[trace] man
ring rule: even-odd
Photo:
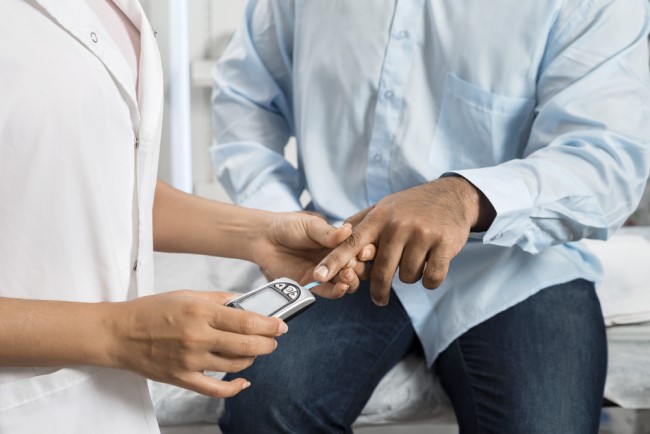
[[[301,330],[284,339],[282,348],[245,372],[256,384],[256,393],[230,399],[221,425],[224,432],[347,432],[382,376],[419,341],[428,363],[435,366],[455,409],[461,432],[531,433],[536,432],[584,433],[597,431],[606,367],[606,344],[601,311],[593,289],[600,270],[598,262],[578,241],[585,237],[605,239],[623,223],[639,201],[649,169],[648,5],[646,1],[569,0],[561,2],[383,0],[318,2],[250,0],[243,23],[215,70],[213,158],[217,174],[238,204],[265,209],[299,210],[299,196],[305,188],[313,198],[310,208],[338,222],[349,218],[355,229],[348,243],[334,250],[316,271],[318,279],[328,279],[367,242],[378,245],[369,287],[341,300],[321,303],[297,321]],[[283,146],[292,134],[298,145],[298,169],[282,159]]]
[[[153,249],[226,256],[256,261],[270,272],[300,279],[311,278],[315,264],[351,233],[349,225],[336,230],[317,217],[300,214],[271,214],[208,201],[178,191],[156,179],[163,96],[161,64],[153,32],[137,0],[8,0],[0,2],[0,267],[0,433],[103,433],[138,434],[159,432],[144,377],[170,383],[213,397],[233,396],[251,384],[244,377],[222,382],[203,375],[204,370],[237,372],[251,364],[255,356],[272,352],[278,343],[274,339],[288,330],[282,321],[223,306],[233,294],[184,291],[153,295]],[[323,293],[335,296],[359,283],[353,271],[350,279],[324,286]]]

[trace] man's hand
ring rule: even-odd
[[[206,376],[203,371],[239,372],[252,364],[256,356],[270,353],[278,346],[274,338],[287,331],[287,326],[280,319],[223,306],[237,294],[195,291],[177,291],[168,293],[152,295],[125,302],[104,304],[106,322],[109,326],[106,341],[111,357],[110,366],[133,371],[147,378],[185,388],[212,397],[231,397],[250,385],[244,378],[238,378],[228,382]]]
[[[457,255],[466,243],[470,230],[486,230],[494,218],[495,210],[482,193],[462,177],[452,176],[443,178],[387,196],[375,205],[348,219],[353,226],[353,232],[342,245],[333,250],[317,267],[314,277],[320,281],[331,279],[346,264],[358,255],[364,246],[374,243],[377,247],[376,257],[371,271],[371,295],[375,304],[382,306],[388,302],[392,281],[398,267],[400,281],[407,283],[414,283],[421,279],[425,288],[432,289],[440,286],[447,274],[450,261]]]
[[[251,254],[254,262],[258,264],[267,278],[272,279],[285,276],[304,284],[313,280],[314,268],[328,253],[351,235],[352,231],[350,224],[344,225],[337,229],[329,225],[323,218],[305,213],[280,213],[274,215],[269,225],[264,228],[261,235],[254,245]],[[359,278],[367,278],[367,266],[353,255],[341,267],[313,291],[324,297],[337,298],[348,292],[353,292],[359,286]],[[364,258],[372,259],[374,255],[374,246],[368,246],[364,249],[359,249]]]

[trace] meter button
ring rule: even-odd
[[[282,291],[282,292],[286,294],[295,293],[297,292],[297,290],[296,288],[292,286],[288,286],[287,288]]]
[[[292,300],[294,300],[298,297],[298,293],[296,292],[292,292],[287,294]]]
[[[284,283],[277,283],[273,286],[276,288],[280,290],[286,289],[285,288],[287,285]]]

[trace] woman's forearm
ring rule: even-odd
[[[153,211],[154,249],[158,251],[203,254],[207,255],[231,257],[250,260],[252,247],[256,239],[258,239],[271,218],[271,213],[249,209],[202,198],[185,193],[159,181],[157,185]]]
[[[43,366],[84,365],[112,366],[110,351],[109,327],[107,311],[111,303],[81,303],[0,298],[0,366]]]

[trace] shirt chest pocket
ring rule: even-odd
[[[486,91],[447,72],[445,80],[443,97],[437,126],[429,156],[429,163],[442,172],[492,166],[511,159],[521,157],[530,129],[535,101],[531,98],[522,98],[499,95]]]

